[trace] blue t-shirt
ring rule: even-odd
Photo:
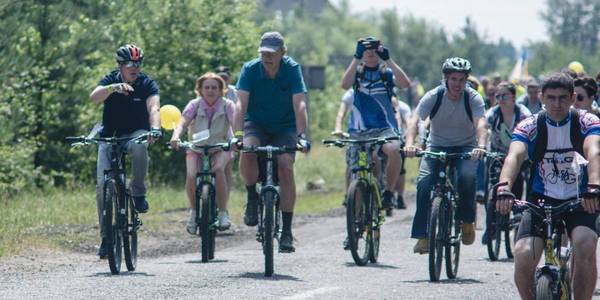
[[[398,126],[391,100],[391,91],[394,86],[393,72],[387,67],[382,75],[386,77],[388,86],[384,83],[379,67],[371,68],[364,66],[363,75],[357,78],[358,85],[354,89],[354,97],[351,112],[348,123],[348,132],[363,131],[373,129],[391,128],[397,131]]]
[[[250,121],[256,124],[266,131],[271,133],[296,132],[296,123],[293,105],[293,95],[307,92],[302,75],[301,66],[287,55],[282,58],[279,70],[274,79],[268,77],[260,58],[252,60],[244,64],[237,85],[237,89],[245,91],[249,93],[249,98],[247,110],[245,116],[245,121]]]
[[[158,84],[144,73],[139,73],[138,77],[132,86],[134,90],[127,95],[114,92],[108,96],[104,103],[102,123],[103,129],[100,135],[103,137],[118,136],[129,134],[141,129],[150,130],[149,116],[146,104],[147,99],[151,96],[159,94]],[[103,78],[98,85],[105,86],[111,84],[124,82],[119,71],[115,70]]]
[[[572,120],[571,113],[563,120],[559,122],[553,122],[546,116],[548,134],[547,149],[543,159],[534,166],[532,192],[557,199],[568,199],[582,193],[587,185],[587,169],[582,164],[571,142],[570,133],[571,122],[576,121],[581,125],[581,134],[584,139],[590,135],[600,135],[600,121],[596,115],[578,109],[579,120]],[[513,141],[519,141],[525,143],[528,147],[528,156],[531,161],[534,157],[537,134],[537,122],[538,114],[534,114],[521,122],[515,127],[512,137]]]

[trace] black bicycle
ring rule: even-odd
[[[439,281],[443,261],[445,256],[446,276],[451,279],[457,276],[459,263],[461,239],[462,235],[461,230],[461,224],[455,220],[455,213],[459,197],[455,187],[456,176],[455,172],[456,160],[471,159],[471,153],[452,153],[425,151],[419,151],[415,156],[433,158],[442,162],[443,166],[437,174],[436,182],[432,191],[431,202],[432,203],[428,227],[429,233],[429,271],[430,281]]]
[[[279,184],[277,172],[277,155],[285,153],[291,153],[304,150],[299,146],[294,147],[258,146],[244,146],[240,151],[248,153],[254,153],[258,155],[259,162],[260,184],[261,185],[257,207],[259,220],[257,228],[256,240],[262,244],[265,261],[265,277],[271,277],[274,271],[273,246],[273,239],[279,240],[282,230],[282,216],[280,206],[280,201]]]
[[[366,265],[370,261],[373,263],[377,262],[381,235],[380,230],[385,220],[381,197],[380,181],[373,174],[373,168],[375,163],[381,163],[372,161],[372,154],[377,147],[394,140],[398,140],[400,137],[385,137],[381,138],[323,140],[323,144],[340,147],[344,147],[348,144],[358,145],[357,154],[358,161],[354,161],[355,165],[351,166],[351,180],[348,187],[346,203],[346,218],[348,241],[348,245],[354,261],[357,265],[362,266]]]
[[[73,147],[102,143],[110,145],[110,169],[104,170],[103,189],[103,210],[101,214],[103,219],[102,237],[105,241],[108,252],[108,263],[112,274],[120,274],[123,253],[128,271],[135,271],[137,264],[138,240],[137,230],[143,225],[134,206],[133,199],[126,183],[126,148],[128,143],[136,143],[141,144],[147,142],[148,137],[157,138],[161,136],[152,132],[148,132],[135,137],[115,137],[99,138],[81,136],[77,137],[66,137]]]
[[[188,149],[202,153],[202,169],[197,172],[196,177],[196,186],[195,193],[196,213],[195,217],[196,225],[195,233],[201,237],[201,255],[202,263],[214,259],[216,230],[218,229],[218,223],[216,201],[215,174],[211,171],[212,167],[210,158],[211,150],[215,149],[219,149],[227,152],[230,148],[229,143],[220,143],[212,145],[199,145],[192,142],[180,142],[180,149],[184,150]],[[171,149],[170,143],[166,145]]]

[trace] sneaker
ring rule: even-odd
[[[220,229],[221,231],[229,229],[231,225],[229,217],[228,212],[224,210],[225,211],[219,211],[218,216],[219,231]]]
[[[485,204],[485,192],[480,190],[478,191],[476,191],[475,200],[477,203],[481,204]]]
[[[258,213],[257,209],[258,195],[257,193],[248,193],[247,198],[247,203],[245,211],[244,222],[247,226],[256,226],[258,223]]]
[[[99,247],[98,254],[98,255],[100,259],[107,259],[108,255],[108,251],[106,243],[104,238],[103,238]]]
[[[383,208],[387,209],[389,208],[393,208],[393,198],[394,196],[392,192],[386,190],[383,194]]]
[[[192,210],[194,209],[190,210],[190,215],[186,225],[186,230],[189,234],[194,235],[196,235],[197,228],[196,217],[196,210]]]
[[[472,245],[475,239],[475,227],[473,223],[464,223],[461,225],[462,229],[462,236],[461,240],[464,245]]]
[[[343,242],[343,249],[346,250],[350,250],[350,244],[349,237],[346,237],[344,241]]]
[[[396,208],[399,209],[406,209],[406,205],[405,204],[402,196],[398,195],[396,199]]]
[[[133,198],[136,211],[140,213],[146,213],[149,209],[149,205],[147,201],[145,196],[134,196]]]
[[[288,253],[295,252],[294,241],[292,234],[289,232],[283,231],[279,240],[279,252],[286,253]]]
[[[482,236],[481,244],[483,245],[487,245],[488,241],[489,243],[488,236],[488,230],[485,230],[483,235]]]
[[[427,238],[421,238],[423,239],[419,239],[413,248],[413,252],[415,253],[422,254],[427,254],[429,251],[429,243]]]

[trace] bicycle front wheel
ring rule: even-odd
[[[441,209],[443,199],[441,197],[437,196],[433,198],[430,219],[428,228],[429,232],[429,273],[430,281],[434,282],[439,281],[443,258],[443,254],[446,232],[447,231],[445,226],[446,220],[444,219],[445,215]]]
[[[265,276],[268,277],[272,276],[274,271],[273,245],[274,233],[274,214],[275,196],[274,191],[269,190],[264,193],[263,202],[264,221],[263,224],[263,251],[265,259],[264,263],[265,265]]]
[[[486,228],[488,240],[487,241],[487,248],[488,256],[491,261],[497,261],[499,257],[499,253],[500,249],[502,233],[501,227],[499,226],[502,216],[497,212],[493,203],[489,202],[487,206],[486,212],[487,218],[486,217],[487,228]]]
[[[558,297],[554,297],[553,293],[554,285],[555,284],[552,279],[550,274],[541,274],[538,278],[536,283],[536,287],[535,291],[536,291],[535,299],[538,300],[549,300],[558,299]]]
[[[110,270],[112,274],[119,274],[120,272],[122,257],[122,234],[119,219],[119,195],[120,191],[118,190],[116,181],[113,179],[105,180],[104,187],[104,207],[103,218],[104,230],[106,241],[106,245],[108,252],[108,261]]]
[[[369,212],[370,212],[368,218],[370,226],[370,238],[369,236],[371,253],[370,256],[370,263],[376,263],[378,259],[379,250],[380,242],[381,228],[380,212],[380,208],[377,204],[376,196],[375,193],[369,193],[370,199],[368,202]],[[376,191],[379,189],[373,188],[372,191]]]
[[[442,211],[445,215],[446,229],[445,257],[446,267],[446,274],[449,279],[453,279],[456,278],[458,271],[460,255],[461,235],[461,227],[459,223],[455,221],[454,216],[454,211],[452,206],[449,202],[445,202]]]
[[[210,211],[209,188],[208,184],[202,184],[199,188],[199,197],[201,208],[200,225],[201,247],[201,261],[204,263],[208,262],[211,243],[210,227],[212,220]]]
[[[128,271],[135,271],[137,264],[138,237],[137,233],[139,222],[137,214],[133,205],[129,202],[130,198],[128,197],[126,201],[129,205],[128,209],[127,222],[126,230],[125,230],[123,238],[123,245],[125,257],[125,261]]]
[[[347,195],[346,215],[347,231],[350,249],[353,259],[357,265],[362,266],[366,265],[370,257],[371,252],[370,249],[370,242],[371,228],[372,224],[369,217],[370,213],[367,207],[368,198],[369,196],[367,183],[363,180],[356,180],[350,184]]]

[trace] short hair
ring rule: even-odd
[[[504,82],[499,83],[497,87],[497,90],[499,90],[502,88],[506,88],[514,97],[516,94],[516,88],[515,84],[512,83],[507,81],[502,81]]]
[[[561,88],[567,90],[571,94],[574,92],[573,78],[567,74],[563,72],[558,72],[550,75],[545,79],[542,88],[542,95],[548,89],[557,89]]]
[[[213,79],[217,81],[219,87],[220,95],[221,96],[225,95],[226,90],[226,86],[225,82],[221,77],[216,74],[212,72],[207,72],[201,76],[196,80],[195,87],[195,91],[199,94],[197,95],[201,95],[201,92],[202,86],[204,82],[205,81],[209,79]]]
[[[598,87],[596,81],[592,78],[588,76],[583,76],[585,77],[580,77],[574,80],[574,86],[577,87],[581,87],[585,90],[589,97],[594,98],[597,93]]]
[[[577,78],[578,76],[578,74],[574,71],[568,68],[563,68],[559,71],[562,73],[564,73],[569,76],[573,79]]]

